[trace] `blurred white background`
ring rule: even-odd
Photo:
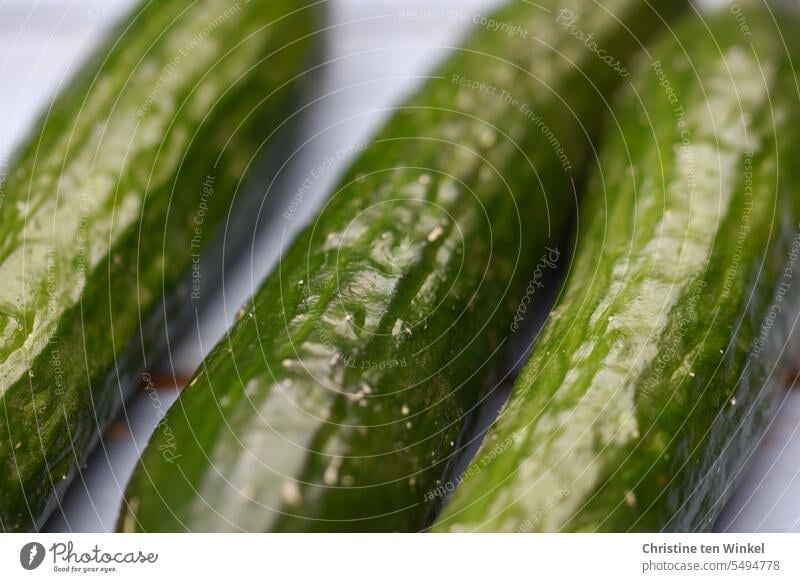
[[[294,189],[322,159],[368,138],[386,115],[385,111],[409,93],[460,38],[467,32],[469,25],[451,20],[405,21],[396,17],[398,11],[442,9],[466,12],[489,12],[499,0],[331,0],[331,30],[325,57],[333,62],[324,70],[317,93],[328,96],[305,119],[302,139],[313,138],[275,185]],[[56,91],[71,76],[89,51],[101,40],[108,28],[136,2],[132,0],[0,0],[0,173],[7,171],[9,154]],[[789,394],[785,406],[753,459],[717,525],[717,531],[800,531],[800,390]],[[157,410],[144,392],[137,394],[118,423],[108,431],[82,476],[77,479],[64,500],[62,511],[55,514],[47,526],[50,531],[113,531],[123,490],[141,450],[157,422]],[[337,167],[316,182],[293,226],[264,224],[246,261],[226,273],[224,289],[197,318],[197,327],[173,345],[171,364],[177,372],[188,376],[228,327],[241,303],[252,294],[278,258],[282,238],[289,238],[330,191],[343,167]],[[159,393],[163,407],[172,403],[178,391],[165,387]]]

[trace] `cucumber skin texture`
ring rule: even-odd
[[[790,278],[800,245],[800,175],[791,157],[798,147],[798,89],[771,17],[756,8],[745,11],[767,81],[763,80],[750,46],[727,11],[706,19],[714,38],[696,18],[675,27],[683,50],[671,38],[650,49],[664,76],[649,62],[644,62],[631,79],[637,91],[626,90],[615,105],[620,125],[603,152],[586,200],[588,220],[579,238],[574,271],[504,409],[476,457],[481,459],[494,447],[501,451],[482,471],[470,466],[434,529],[438,531],[703,531],[711,528],[740,470],[774,415],[789,338],[798,318],[800,288]],[[671,104],[660,82],[666,78],[680,101]],[[681,171],[693,162],[696,185],[689,200],[689,174]],[[682,150],[682,128],[691,132],[690,150]],[[775,305],[781,311],[770,330],[766,322]],[[685,110],[686,127],[678,124],[677,107]],[[799,23],[787,13],[787,31]],[[614,188],[606,199],[602,181]],[[747,185],[752,171],[752,195]]]
[[[558,25],[538,7],[515,1],[495,19],[524,26],[533,38],[519,39],[481,30],[392,118],[346,176],[315,221],[295,242],[225,339],[215,348],[153,436],[129,484],[118,527],[125,531],[417,531],[429,524],[437,504],[425,496],[449,470],[465,420],[477,403],[498,362],[495,354],[507,338],[513,313],[523,293],[527,274],[549,244],[561,244],[564,225],[573,210],[573,177],[538,130],[496,96],[457,87],[455,74],[507,90],[542,116],[561,142],[577,171],[592,151],[578,120],[593,137],[597,128],[597,100],[620,82],[619,76]],[[638,44],[608,13],[585,2],[538,3],[573,8],[615,54],[626,57]],[[638,2],[616,1],[609,7],[642,39],[662,21]],[[570,110],[549,92],[567,96]],[[664,15],[678,10],[679,3],[670,3]],[[562,53],[544,50],[547,42]],[[576,62],[587,77],[571,69]]]
[[[239,4],[210,0],[144,3],[124,21],[54,103],[12,165],[0,211],[0,270],[5,286],[0,292],[0,395],[0,531],[40,529],[127,392],[136,385],[151,344],[134,339],[141,328],[154,327],[162,334],[168,321],[147,321],[148,314],[170,301],[197,254],[223,222],[244,172],[264,140],[291,113],[291,81],[303,67],[314,26],[312,11],[293,1]],[[212,175],[211,196],[205,182]]]

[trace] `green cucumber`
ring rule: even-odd
[[[563,293],[512,392],[511,397],[455,491],[434,530],[441,531],[693,531],[710,529],[737,475],[773,416],[788,342],[800,311],[800,285],[793,279],[800,250],[800,168],[792,161],[800,142],[800,106],[798,88],[782,37],[766,9],[749,6],[744,12],[751,35],[727,9],[703,21],[697,15],[675,27],[675,34],[653,46],[614,105],[619,129],[608,139],[589,189],[573,269]],[[796,28],[797,17],[783,16]]]
[[[225,339],[213,351],[155,433],[129,484],[118,526],[125,531],[417,531],[428,525],[439,500],[430,494],[452,466],[463,426],[495,371],[529,272],[549,246],[562,247],[565,225],[573,211],[573,177],[589,156],[599,120],[597,103],[625,78],[625,63],[639,43],[684,5],[665,1],[660,15],[641,1],[615,0],[602,7],[585,1],[547,1],[535,3],[515,1],[488,20],[410,101],[402,105],[351,169],[313,223],[299,236]],[[596,44],[622,61],[608,64],[575,31],[594,31]]]
[[[86,458],[93,443],[132,386],[149,347],[135,338],[148,315],[166,301],[228,212],[244,171],[264,140],[291,112],[291,84],[307,57],[313,26],[312,12],[289,0],[265,2],[176,1],[144,3],[130,15],[56,100],[14,160],[0,205],[0,458],[0,531],[39,529]],[[163,336],[164,318],[156,326]]]

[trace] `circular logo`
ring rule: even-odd
[[[45,557],[45,549],[43,545],[37,542],[29,542],[23,546],[20,552],[20,562],[23,568],[27,570],[33,570],[40,566]]]

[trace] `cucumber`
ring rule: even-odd
[[[628,56],[667,17],[684,7],[678,2],[660,3],[662,15],[637,0],[605,2],[606,9],[587,1],[546,1],[535,4],[515,0],[486,22],[410,101],[401,106],[352,167],[313,223],[299,236],[225,338],[209,356],[153,436],[128,487],[118,527],[124,531],[415,531],[429,524],[439,499],[431,493],[451,467],[465,422],[497,370],[501,349],[509,337],[513,314],[524,293],[525,275],[543,255],[557,257],[573,207],[573,181],[589,155],[599,119],[597,102],[622,81]],[[576,18],[583,30],[595,32],[597,44],[622,61],[609,65],[574,34]]]
[[[175,295],[178,283],[224,219],[243,174],[265,139],[291,112],[291,83],[305,61],[313,28],[312,12],[289,0],[262,2],[179,1],[143,3],[114,33],[51,106],[13,162],[0,207],[0,475],[0,529],[7,531],[39,529],[125,395],[139,380],[136,376],[150,345],[135,339],[148,314]],[[162,318],[156,327],[163,335],[166,323]]]
[[[734,482],[772,417],[779,395],[788,344],[800,310],[800,287],[793,277],[800,251],[800,174],[793,158],[800,143],[798,89],[784,41],[766,9],[748,5],[745,15],[752,34],[745,34],[733,14],[725,9],[703,20],[696,15],[675,27],[676,36],[659,41],[632,74],[632,84],[613,105],[619,124],[603,150],[589,189],[572,272],[562,295],[499,417],[435,526],[435,531],[696,531],[710,529]],[[787,14],[782,17],[795,31],[799,20]]]

